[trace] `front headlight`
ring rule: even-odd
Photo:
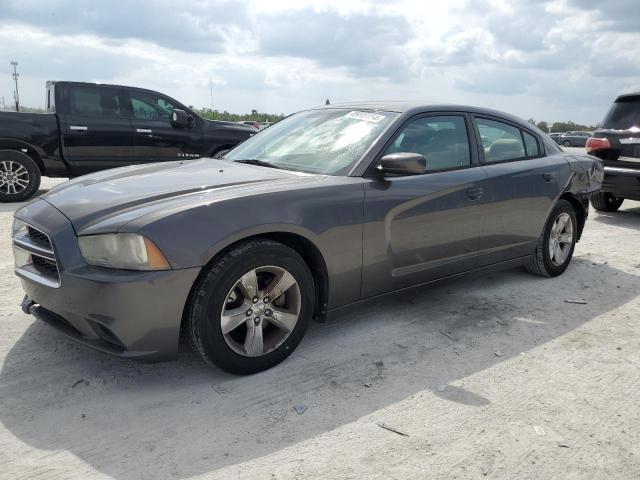
[[[97,266],[112,268],[135,270],[166,270],[171,268],[165,257],[155,244],[148,239],[140,235],[131,233],[123,233],[119,234],[107,234],[78,237],[79,245],[82,255],[87,263]]]

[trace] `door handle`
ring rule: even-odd
[[[484,192],[483,188],[477,187],[475,188],[471,188],[466,191],[468,199],[472,201],[473,201],[477,200],[481,198]]]
[[[542,175],[545,182],[549,183],[553,181],[555,179],[555,175],[552,173],[547,172]]]
[[[87,126],[79,125],[70,125],[69,128],[72,131],[87,131],[88,129],[88,127]]]
[[[136,129],[137,133],[142,133],[151,134],[152,132],[152,130],[150,129],[142,128],[138,128]]]

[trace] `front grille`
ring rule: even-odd
[[[27,230],[29,237],[33,243],[39,246],[53,251],[52,246],[48,236],[42,232],[28,225]]]
[[[37,256],[33,256],[33,259],[32,259],[34,267],[44,275],[49,276],[58,276],[57,263],[53,260],[42,257]]]
[[[52,243],[49,236],[40,230],[28,224],[25,228],[19,230],[13,237],[14,251],[14,256],[16,260],[16,273],[21,276],[50,287],[56,288],[60,286],[60,278],[58,264]]]

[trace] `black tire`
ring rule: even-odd
[[[554,277],[563,273],[570,263],[574,250],[577,239],[577,234],[578,226],[576,214],[574,207],[567,200],[559,200],[555,205],[551,211],[536,245],[535,255],[525,267],[531,273],[547,277]],[[564,213],[568,214],[572,223],[572,235],[570,249],[566,258],[560,265],[556,265],[552,260],[549,246],[552,229],[554,223],[559,216]]]
[[[217,259],[200,278],[194,286],[187,321],[187,335],[192,346],[205,362],[235,374],[252,374],[271,368],[286,359],[302,340],[313,314],[315,297],[315,291],[313,278],[304,260],[292,249],[280,243],[265,239],[255,239],[240,244]],[[229,292],[243,275],[249,271],[264,266],[274,266],[286,269],[294,278],[298,284],[301,300],[300,310],[297,322],[284,341],[276,348],[268,353],[253,357],[242,355],[230,347],[223,334],[220,319]]]
[[[570,141],[568,140],[566,140],[562,142],[562,145],[566,147],[571,147],[572,145]]]
[[[39,168],[35,161],[25,154],[21,152],[10,150],[0,150],[0,202],[4,203],[25,201],[32,197],[39,189],[41,181],[41,176]],[[26,186],[19,185],[16,183],[8,184],[8,175],[11,175],[11,181],[24,180],[28,182]],[[17,179],[18,168],[21,173]]]
[[[599,192],[592,195],[591,198],[591,203],[594,208],[598,211],[609,212],[613,212],[618,210],[622,204],[624,200],[616,197],[612,194],[608,192]]]
[[[224,149],[217,152],[213,155],[213,158],[217,159],[221,159],[232,149]]]

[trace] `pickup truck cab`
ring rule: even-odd
[[[157,162],[196,159],[202,157],[218,157],[257,132],[254,128],[231,122],[215,121],[204,119],[178,101],[160,93],[140,88],[113,85],[73,82],[47,82],[47,114],[31,113],[0,112],[0,202],[25,201],[37,192],[41,176],[69,178],[105,169],[130,165]]]

